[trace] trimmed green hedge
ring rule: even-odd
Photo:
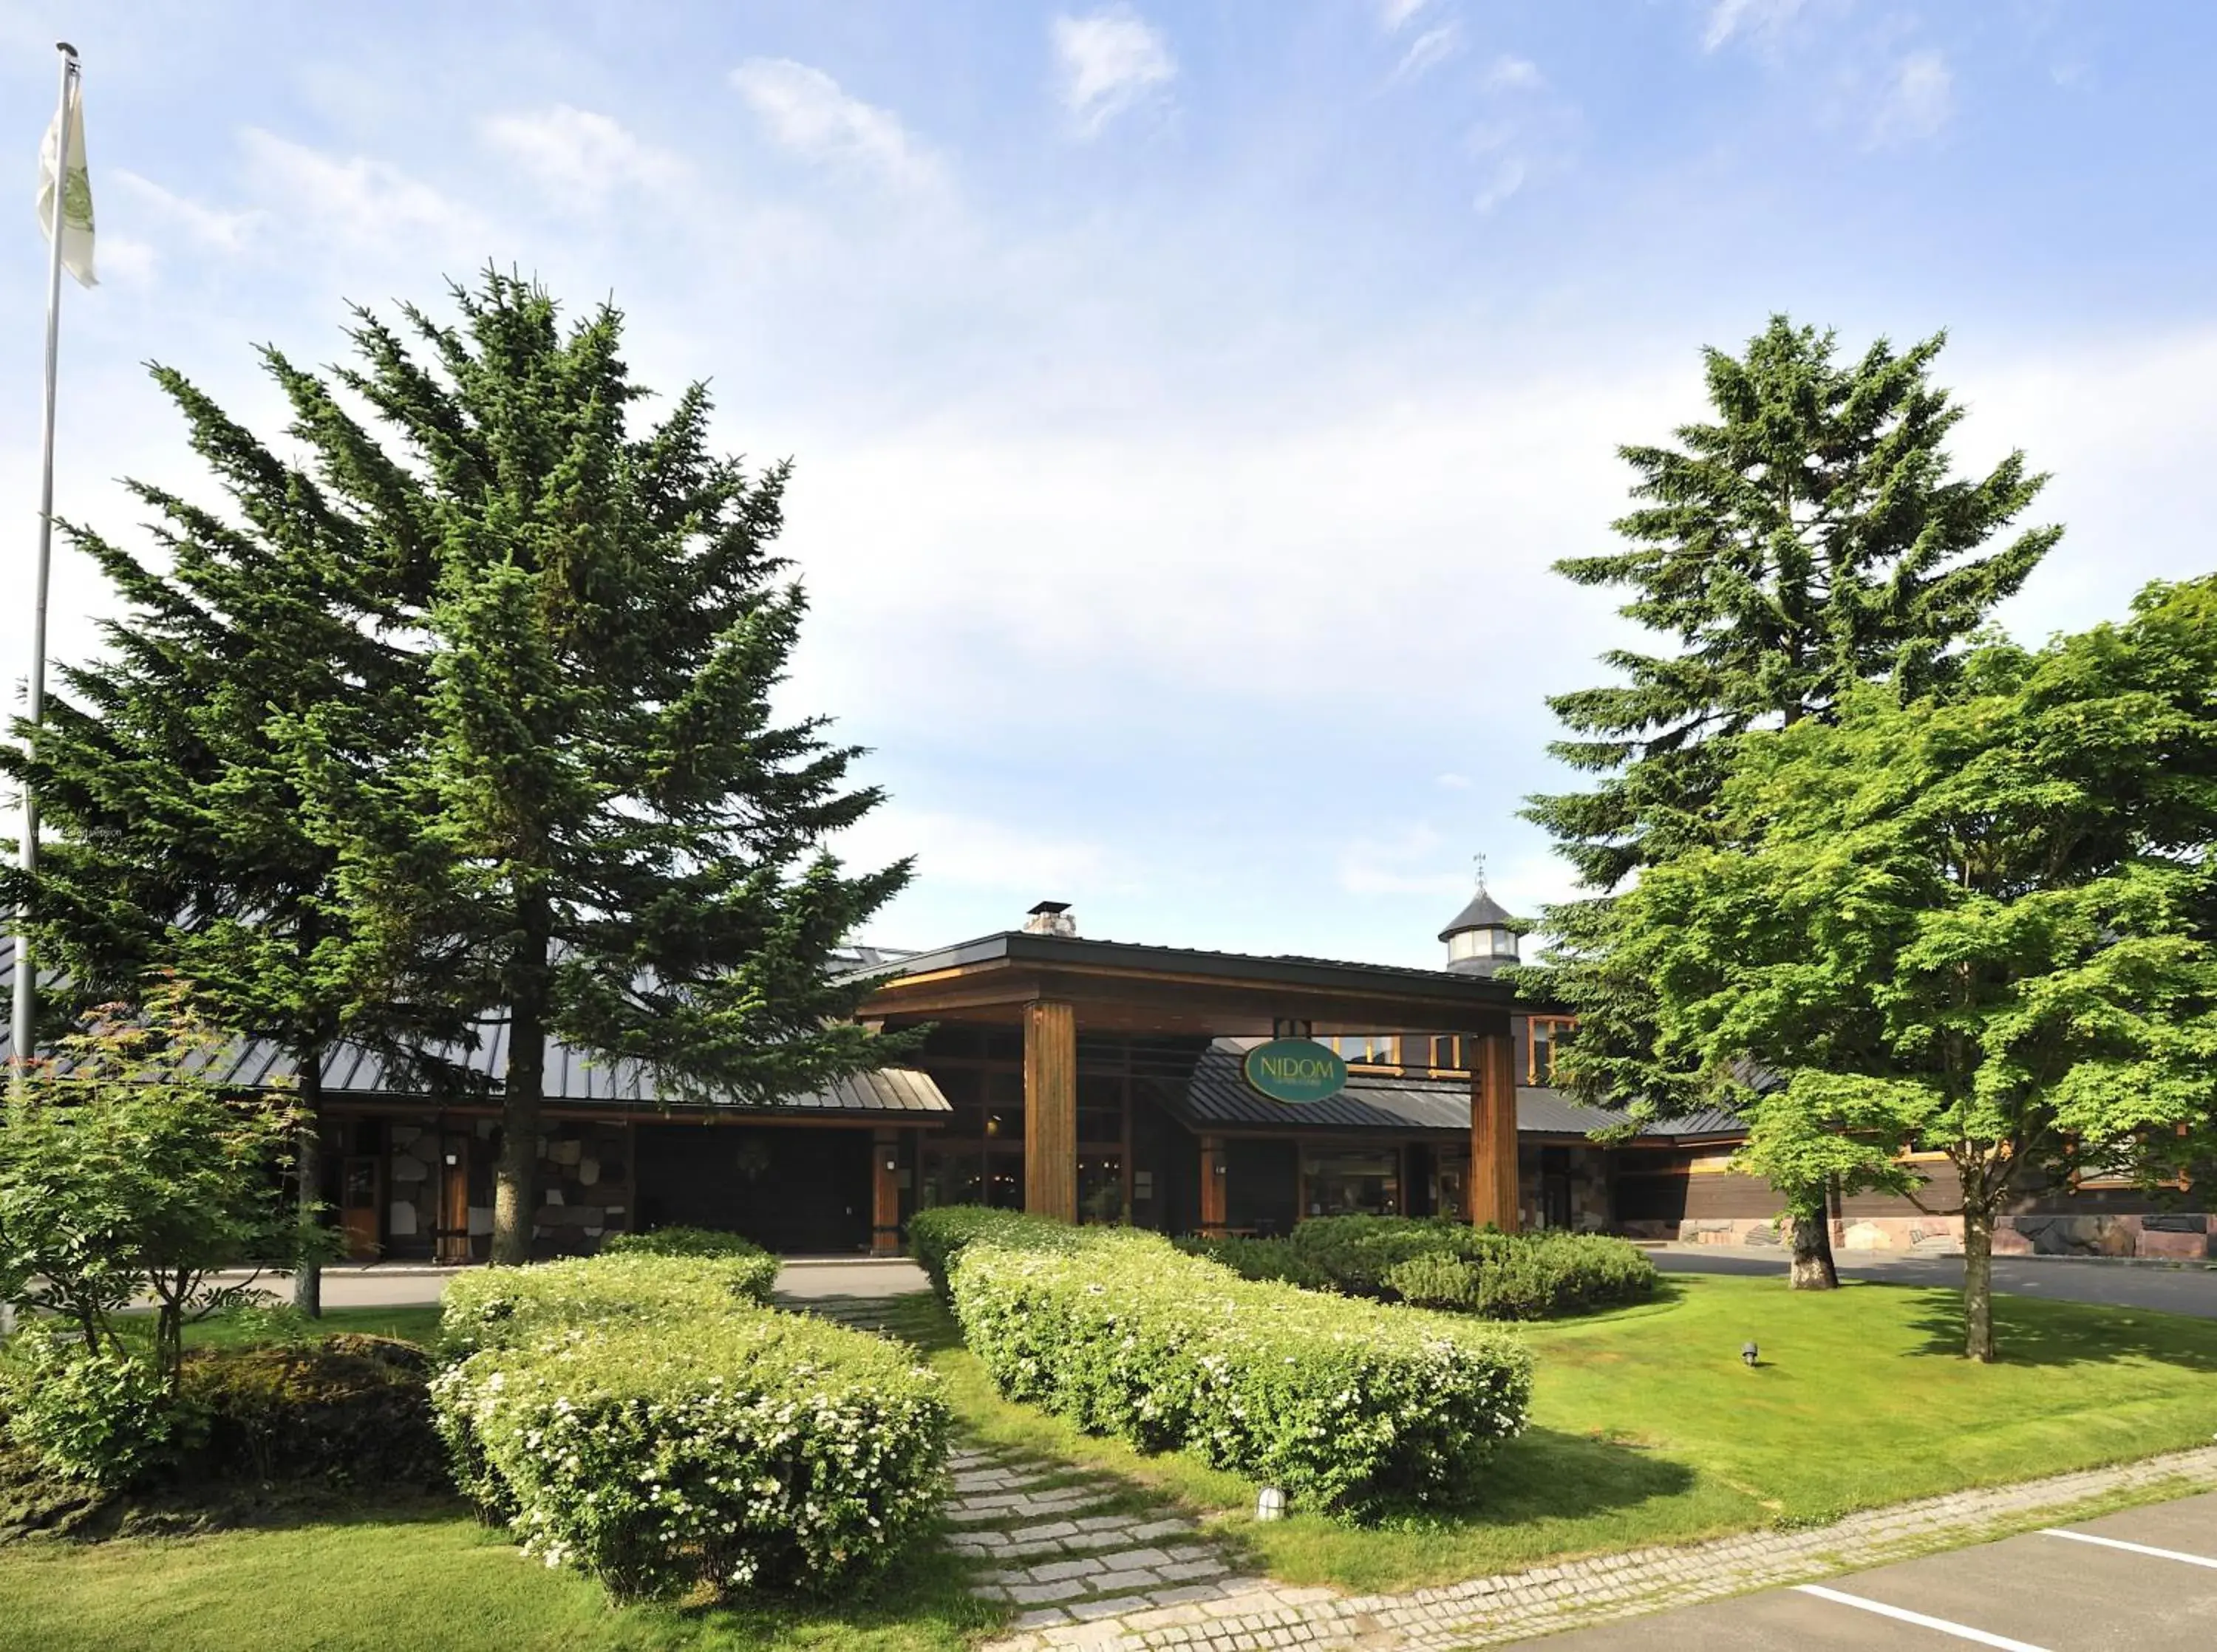
[[[637,1254],[739,1260],[768,1259],[774,1263],[775,1260],[767,1249],[739,1235],[727,1231],[676,1224],[641,1232],[611,1235],[602,1242],[598,1255]]]
[[[951,1302],[949,1267],[954,1258],[968,1244],[986,1238],[1005,1248],[1060,1248],[1075,1242],[1078,1230],[1064,1224],[1011,1211],[973,1205],[950,1205],[922,1210],[911,1217],[908,1229],[910,1251],[943,1304]]]
[[[760,1253],[751,1257],[667,1256],[636,1254],[572,1259],[520,1268],[479,1268],[451,1279],[442,1299],[441,1335],[444,1351],[460,1357],[490,1346],[509,1346],[551,1329],[602,1322],[647,1318],[674,1322],[768,1302],[777,1270],[776,1259]]]
[[[1646,1254],[1621,1238],[1551,1231],[1511,1236],[1448,1219],[1345,1216],[1304,1221],[1283,1239],[1186,1239],[1181,1248],[1222,1263],[1250,1279],[1281,1279],[1306,1286],[1498,1319],[1531,1319],[1645,1300],[1655,1291],[1658,1275]]]
[[[1091,1432],[1116,1434],[1148,1451],[1181,1449],[1283,1490],[1299,1505],[1357,1514],[1466,1501],[1479,1492],[1482,1466],[1498,1443],[1522,1430],[1530,1395],[1531,1358],[1512,1335],[1415,1311],[1343,1300],[1281,1284],[1250,1282],[1151,1233],[1028,1223],[973,1231],[946,1266],[962,1335],[1006,1396],[1041,1405]]]
[[[449,1446],[455,1483],[489,1515],[507,1520],[532,1555],[594,1573],[619,1600],[771,1585],[835,1588],[881,1566],[930,1519],[940,1494],[949,1415],[939,1381],[904,1350],[883,1339],[759,1306],[747,1290],[746,1261],[631,1254],[460,1275],[448,1285],[442,1336],[454,1362],[431,1383],[436,1426]]]

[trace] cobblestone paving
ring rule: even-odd
[[[2097,1500],[2134,1489],[2207,1489],[2217,1485],[2217,1448],[2204,1448],[2124,1466],[1921,1501],[1854,1515],[1831,1525],[1793,1532],[1754,1532],[1684,1547],[1642,1550],[1399,1594],[1348,1596],[1331,1588],[1289,1588],[1263,1581],[1220,1590],[1216,1597],[1066,1624],[1026,1628],[992,1643],[986,1652],[1045,1652],[1045,1649],[1142,1649],[1360,1648],[1364,1652],[1439,1652],[1516,1640],[1885,1563],[1941,1544],[1973,1542],[1997,1528],[2055,1517]]]

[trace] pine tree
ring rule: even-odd
[[[1587,1098],[1662,1117],[1708,1102],[1708,1077],[1656,1059],[1653,988],[1620,959],[1617,892],[1640,872],[1705,845],[1734,737],[1753,729],[1827,718],[1856,684],[1883,678],[1913,695],[1945,686],[1964,642],[2023,581],[2061,533],[2058,527],[2033,527],[1993,551],[1985,547],[2031,505],[2045,482],[2014,452],[1975,481],[1954,478],[1944,443],[1963,412],[1929,377],[1944,334],[1898,353],[1882,338],[1851,362],[1837,361],[1836,337],[1775,316],[1740,357],[1705,350],[1707,391],[1717,420],[1680,428],[1676,446],[1627,446],[1635,509],[1612,526],[1627,548],[1558,562],[1557,570],[1580,584],[1630,589],[1622,613],[1673,644],[1672,652],[1611,650],[1603,658],[1621,681],[1549,700],[1567,733],[1550,750],[1598,782],[1589,791],[1531,798],[1525,815],[1548,830],[1589,895],[1547,909],[1544,926],[1555,939],[1541,965],[1522,972],[1524,989],[1571,1008],[1580,1020],[1559,1066],[1564,1083]],[[1796,1285],[1833,1283],[1823,1186],[1781,1188],[1794,1218]]]
[[[389,835],[404,843],[409,823],[367,818],[379,795],[361,784],[404,730],[423,664],[380,635],[405,611],[428,571],[425,539],[394,474],[319,383],[270,351],[264,363],[293,407],[293,436],[318,454],[324,482],[279,459],[176,371],[157,367],[153,377],[184,416],[191,444],[236,509],[222,515],[150,484],[131,488],[157,518],[150,531],[167,570],[82,527],[71,533],[115,588],[124,614],[105,624],[102,656],[65,669],[38,738],[0,752],[0,767],[32,789],[55,839],[32,886],[7,885],[5,898],[28,901],[39,955],[59,968],[77,1004],[139,1000],[155,975],[176,977],[187,1008],[213,1026],[279,1045],[298,1074],[296,1167],[303,1223],[320,1221],[320,1076],[324,1053],[343,1036],[400,1058],[410,1045],[460,1031],[452,1016],[379,996],[373,959],[340,887],[341,846]],[[298,1305],[319,1312],[319,1273],[312,1245],[294,1277]]]
[[[491,1256],[498,1264],[524,1261],[532,1234],[546,1044],[552,1038],[603,1060],[641,1062],[676,1092],[765,1101],[879,1064],[895,1048],[850,1020],[868,986],[836,979],[829,953],[907,881],[909,862],[850,877],[821,845],[880,802],[879,790],[845,784],[856,749],[829,743],[823,718],[780,723],[770,703],[796,641],[806,600],[774,552],[788,469],[780,463],[754,477],[709,449],[707,393],[694,384],[660,421],[633,435],[629,416],[645,395],[618,355],[621,317],[607,305],[566,329],[544,291],[491,274],[475,292],[455,291],[460,328],[407,308],[404,334],[365,315],[355,335],[363,366],[342,376],[405,441],[421,471],[410,480],[435,547],[435,579],[423,622],[429,674],[417,737],[380,783],[389,806],[418,823],[408,866],[376,843],[351,858],[348,886],[421,972],[421,995],[508,1020]]]

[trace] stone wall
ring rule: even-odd
[[[1997,1255],[2084,1255],[2194,1261],[2217,1260],[2217,1217],[2200,1213],[2134,1215],[2102,1214],[2017,1215],[2000,1218],[1993,1238]],[[1963,1228],[1961,1216],[1919,1215],[1910,1217],[1860,1217],[1832,1223],[1832,1239],[1837,1252],[1960,1251]],[[1775,1247],[1785,1242],[1775,1221],[1689,1219],[1678,1224],[1625,1224],[1633,1236],[1703,1244]]]
[[[633,1206],[631,1134],[625,1124],[593,1121],[550,1124],[540,1139],[538,1175],[540,1205],[534,1217],[533,1249],[535,1255],[552,1256],[585,1254],[596,1250],[606,1234],[629,1230]]]

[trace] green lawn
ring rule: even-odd
[[[1273,1575],[1365,1589],[1402,1587],[1535,1563],[1545,1558],[1825,1518],[1854,1507],[2118,1460],[2204,1442],[2217,1430],[2217,1322],[2006,1298],[1997,1305],[2005,1362],[1983,1369],[1960,1360],[1957,1300],[1949,1293],[1856,1284],[1831,1297],[1796,1296],[1769,1279],[1676,1279],[1656,1304],[1528,1329],[1540,1367],[1533,1429],[1499,1454],[1480,1505],[1458,1515],[1359,1531],[1308,1516],[1260,1526],[1248,1519],[1252,1488],[1183,1458],[1146,1458],[998,1399],[928,1298],[904,1304],[900,1323],[948,1377],[971,1433],[1127,1477],[1213,1518]],[[608,1609],[593,1584],[523,1562],[499,1535],[436,1506],[364,1509],[350,1519],[182,1539],[133,1539],[88,1546],[37,1541],[0,1547],[0,1615],[15,1643],[65,1652],[134,1643],[194,1649],[576,1649],[840,1648],[896,1652],[955,1648],[993,1619],[964,1596],[959,1568],[923,1554],[865,1597],[820,1606],[784,1602],[754,1612]],[[332,1327],[423,1335],[430,1310],[335,1311]],[[1740,1365],[1742,1342],[1761,1345],[1760,1368]]]
[[[973,1428],[993,1439],[1124,1472],[1224,1521],[1274,1577],[1367,1590],[1403,1588],[1536,1564],[1550,1558],[1693,1538],[1763,1525],[1819,1522],[1847,1511],[1966,1487],[2029,1478],[2206,1443],[2217,1430],[2217,1321],[2010,1298],[1996,1299],[2003,1363],[1982,1368],[1961,1359],[1960,1298],[1955,1292],[1854,1283],[1831,1295],[1788,1292],[1775,1279],[1678,1275],[1652,1304],[1524,1328],[1539,1359],[1531,1428],[1497,1456],[1482,1501],[1472,1510],[1363,1531],[1312,1516],[1254,1523],[1252,1487],[1182,1458],[1149,1458],[998,1399],[934,1303],[920,1298],[906,1310],[905,1328],[933,1351]],[[1763,1363],[1745,1368],[1739,1350],[1752,1339]]]

